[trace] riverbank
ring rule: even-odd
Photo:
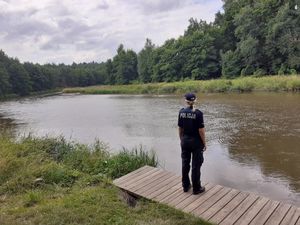
[[[97,141],[92,145],[85,145],[68,141],[61,137],[55,138],[43,138],[25,137],[17,141],[6,137],[0,137],[0,224],[6,225],[29,224],[128,224],[176,224],[208,224],[194,217],[163,205],[140,199],[135,207],[129,207],[126,202],[121,198],[118,189],[112,184],[112,180],[145,165],[157,166],[157,159],[154,153],[146,152],[141,149],[125,150],[113,155],[109,153],[108,147],[101,142]]]
[[[56,88],[58,89],[54,89],[42,91],[36,92],[32,92],[28,95],[23,96],[19,96],[15,94],[12,94],[4,96],[0,96],[0,101],[4,101],[18,99],[24,97],[44,97],[56,95],[63,93],[63,89],[61,88]]]
[[[85,87],[67,88],[62,91],[65,93],[97,94],[179,94],[189,92],[203,93],[210,92],[208,93],[219,92],[241,92],[264,91],[270,91],[277,92],[279,91],[300,92],[300,75],[291,75],[289,76],[270,76],[255,78],[257,77],[245,77],[234,79],[222,79],[203,81],[188,81],[168,83],[156,83],[142,84],[120,85],[105,85]]]

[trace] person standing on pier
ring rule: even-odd
[[[200,175],[201,177],[200,169],[204,160],[203,153],[206,149],[205,132],[203,114],[200,110],[193,108],[196,101],[196,97],[194,93],[189,93],[185,95],[185,101],[188,107],[182,108],[179,112],[178,119],[179,135],[181,143],[182,173],[182,184],[184,192],[188,192],[191,186],[189,175],[191,158],[192,158],[192,172],[191,176],[192,180],[193,194],[198,194],[204,192],[205,188],[201,186]]]

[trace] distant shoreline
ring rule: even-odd
[[[18,99],[22,98],[35,97],[46,97],[56,95],[62,94],[63,93],[63,89],[62,88],[60,89],[54,89],[48,90],[37,92],[33,92],[28,95],[23,96],[19,96],[14,94],[3,96],[5,97],[0,97],[0,101],[4,101]]]
[[[244,92],[257,92],[261,91],[272,92],[300,92],[300,75],[289,75],[287,76],[281,75],[275,76],[253,77],[243,77],[234,79],[230,79],[200,80],[191,80],[179,82],[163,83],[132,84],[126,85],[104,85],[84,87],[64,88],[62,93],[98,94],[179,94],[188,92],[205,93],[214,93],[237,92],[243,93]]]

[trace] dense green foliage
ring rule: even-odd
[[[100,142],[97,142],[91,146],[68,142],[63,138],[41,138],[27,137],[18,141],[0,136],[0,225],[34,224],[60,225],[71,224],[120,224],[124,225],[141,224],[175,225],[184,224],[208,224],[192,216],[168,207],[141,199],[134,208],[129,207],[118,193],[118,189],[111,184],[111,179],[125,174],[145,164],[155,166],[157,162],[155,156],[140,149],[130,151],[126,150],[114,155],[109,154],[107,147]]]
[[[32,92],[38,92],[65,87],[80,86],[86,86],[98,84],[103,84],[105,81],[106,67],[106,63],[87,63],[67,65],[61,64],[60,65],[50,64],[40,65],[27,62],[21,63],[16,59],[10,58],[2,51],[0,51],[0,96],[13,95],[18,95],[22,96],[27,95]]]
[[[244,75],[287,74],[291,74],[299,72],[300,66],[300,29],[299,25],[300,21],[300,11],[296,0],[280,1],[271,0],[263,1],[255,1],[245,0],[239,1],[231,0],[227,0],[224,5],[225,15],[219,15],[220,18],[217,23],[224,28],[228,38],[229,34],[235,37],[230,49],[222,49],[223,75],[231,76]]]
[[[8,57],[0,50],[0,96],[12,94],[21,95],[27,95],[28,93],[62,87],[85,86],[100,84],[108,85],[138,83],[182,81],[186,79],[205,80],[222,77],[231,78],[248,75],[257,76],[283,74],[295,74],[300,73],[300,7],[296,0],[259,0],[255,1],[249,0],[224,0],[223,12],[217,12],[214,23],[209,23],[191,18],[188,26],[183,35],[176,39],[167,40],[162,46],[156,46],[147,38],[145,46],[138,54],[131,50],[126,50],[122,44],[118,47],[117,53],[113,58],[101,63],[86,63],[67,65],[61,64],[57,65],[51,64],[42,65],[29,63],[22,64],[17,60]]]

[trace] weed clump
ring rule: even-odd
[[[236,79],[227,79],[223,78],[211,80],[188,80],[166,83],[167,82],[159,83],[140,84],[120,85],[105,85],[75,88],[67,88],[62,91],[65,93],[99,94],[180,94],[188,92],[205,93],[234,92],[270,91],[291,91],[295,92],[300,90],[300,75],[288,75],[266,76],[259,75],[264,71],[257,71],[253,76],[234,78]]]
[[[114,155],[108,159],[105,163],[105,172],[103,172],[109,176],[109,177],[116,178],[128,173],[132,171],[132,168],[139,168],[145,165],[157,166],[158,162],[156,155],[154,151],[148,152],[144,151],[142,146],[138,147],[140,148],[134,148],[133,150],[129,150],[125,148],[120,152],[118,154]]]
[[[154,152],[148,152],[142,146],[129,150],[124,148],[121,152],[114,154],[110,153],[107,145],[97,140],[93,145],[85,145],[70,141],[62,137],[51,138],[46,136],[40,138],[31,136],[15,139],[0,136],[0,225],[21,224],[43,224],[47,225],[60,224],[122,224],[126,225],[137,224],[152,224],[153,219],[161,221],[161,224],[207,224],[192,216],[165,206],[143,200],[133,203],[137,206],[133,208],[128,207],[126,203],[120,199],[117,188],[112,184],[111,180],[130,172],[144,165],[157,166],[157,158]]]
[[[85,181],[93,185],[99,183],[103,180],[107,183],[109,179],[113,179],[124,175],[144,165],[157,166],[157,159],[155,153],[146,151],[142,147],[129,150],[124,148],[121,152],[114,154],[110,153],[107,145],[102,142],[98,141],[91,145],[80,144],[75,142],[69,141],[62,137],[34,137],[30,135],[17,140],[6,137],[0,137],[0,194],[15,193],[25,193],[29,190],[42,189],[46,189],[50,186],[71,187],[77,182]]]
[[[35,205],[41,202],[43,198],[43,196],[42,192],[38,191],[28,191],[25,196],[24,205],[26,207],[30,207]]]

